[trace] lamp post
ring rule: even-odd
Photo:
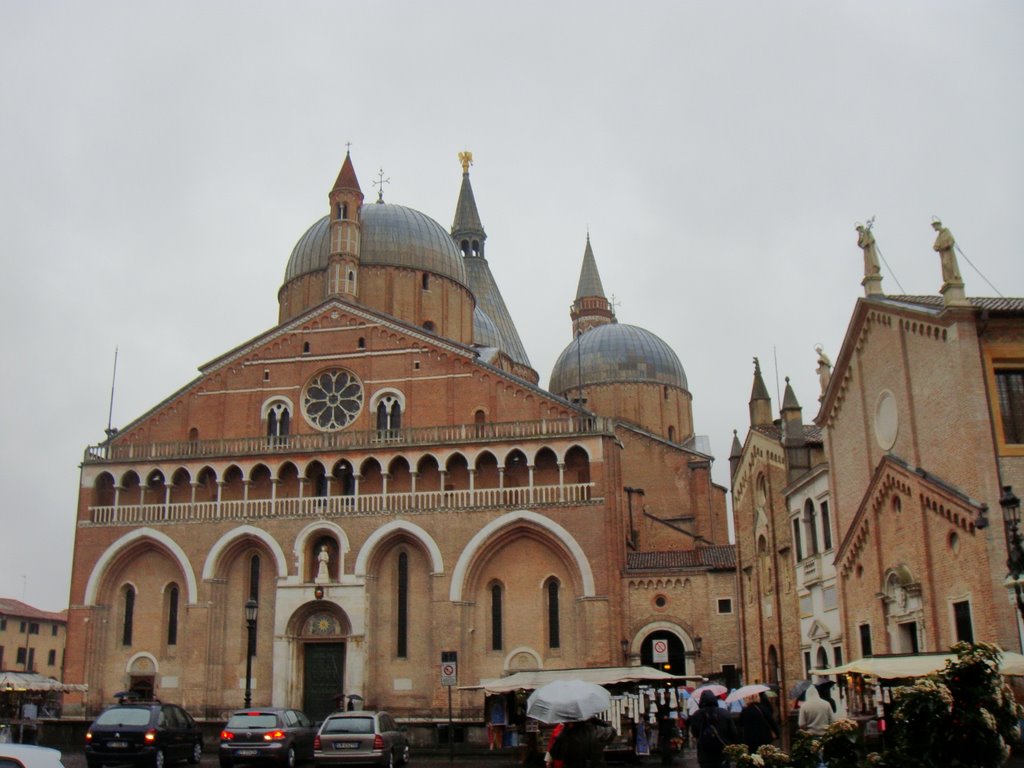
[[[255,637],[255,632],[258,609],[258,605],[255,599],[250,598],[245,604],[244,614],[247,628],[246,678],[245,682],[244,705],[247,708],[251,706],[252,658],[254,653]]]
[[[1007,566],[1010,578],[1013,582],[1015,591],[1017,606],[1022,618],[1024,618],[1024,590],[1022,590],[1021,579],[1024,574],[1024,548],[1019,527],[1021,517],[1020,506],[1020,499],[1013,494],[1012,486],[1006,485],[1002,487],[1002,495],[999,502],[1002,509],[1004,523],[1007,529],[1008,541],[1008,553]]]

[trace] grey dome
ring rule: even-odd
[[[421,212],[400,205],[377,203],[363,206],[360,216],[360,262],[365,265],[397,266],[426,271],[448,277],[468,288],[468,280],[461,254],[447,232],[435,221]],[[295,245],[286,268],[285,283],[304,274],[326,268],[330,250],[330,228],[326,215],[312,225]]]
[[[487,347],[502,348],[502,339],[498,327],[485,311],[479,306],[475,306],[473,316],[473,330],[474,344],[481,347]]]
[[[674,386],[688,391],[686,375],[677,355],[663,340],[646,330],[635,326],[613,323],[592,328],[575,339],[561,354],[555,364],[550,379],[549,390],[557,394],[563,394],[577,387],[581,382],[583,386],[623,382],[648,382]]]

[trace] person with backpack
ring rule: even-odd
[[[549,752],[552,760],[561,760],[566,768],[589,768],[606,765],[603,754],[604,747],[614,739],[615,731],[608,723],[595,717],[583,722],[566,722],[561,733],[550,743]]]
[[[701,693],[697,711],[689,720],[690,730],[696,740],[698,764],[701,768],[721,768],[725,762],[723,753],[726,746],[736,741],[736,732],[730,713],[725,709],[719,707],[718,699],[711,690],[706,690]]]

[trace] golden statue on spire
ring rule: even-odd
[[[469,166],[473,164],[473,159],[472,152],[467,150],[457,153],[462,166],[464,174],[468,173]]]

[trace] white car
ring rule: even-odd
[[[61,758],[61,752],[56,749],[24,744],[0,743],[0,768],[64,768]]]

